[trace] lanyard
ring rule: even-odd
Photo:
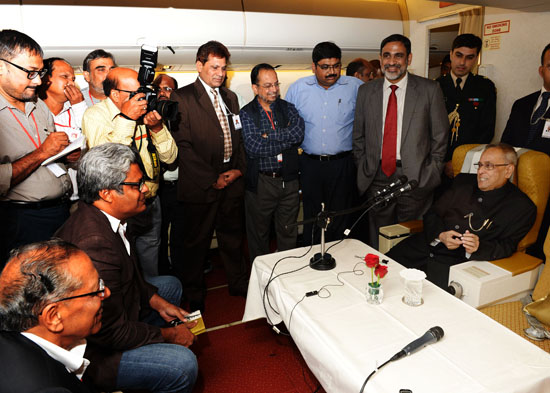
[[[54,123],[55,125],[61,127],[72,128],[71,125],[71,116],[70,109],[67,111],[68,113],[69,118],[68,125],[58,124],[59,123]]]
[[[276,130],[274,124],[273,120],[273,116],[272,111],[270,116],[270,112],[267,111],[263,108],[262,108],[266,114],[272,126],[272,129],[275,130]]]
[[[12,110],[12,109],[8,107],[9,110],[21,127],[33,144],[37,149],[40,147],[41,143],[38,127],[34,116],[34,113],[31,113],[31,116],[35,125],[36,131],[37,132],[38,144],[35,141],[24,126],[23,125]]]

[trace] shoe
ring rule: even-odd
[[[210,259],[208,259],[205,261],[204,268],[204,274],[208,274],[208,273],[212,272],[213,268],[213,267],[212,263]]]

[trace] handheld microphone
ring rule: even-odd
[[[409,344],[391,358],[390,361],[394,361],[411,354],[423,348],[427,345],[438,341],[444,336],[444,332],[442,328],[437,326],[431,328],[421,337],[415,340]]]
[[[377,191],[376,192],[373,197],[376,198],[383,196],[387,194],[396,188],[406,183],[408,180],[407,176],[403,175],[398,178],[398,179],[391,183],[387,186]]]
[[[383,197],[386,202],[391,200],[400,196],[404,193],[408,192],[414,189],[418,186],[418,182],[417,181],[413,179],[406,184],[402,187],[398,189]]]

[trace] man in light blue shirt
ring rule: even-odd
[[[325,203],[325,209],[334,211],[348,208],[352,206],[356,192],[355,178],[356,170],[351,153],[352,147],[352,134],[357,90],[364,83],[355,77],[341,76],[341,49],[332,42],[323,42],[316,45],[312,54],[312,66],[313,76],[301,78],[290,86],[285,99],[295,105],[305,122],[305,136],[302,145],[303,153],[300,158],[300,165],[304,215],[304,220],[313,217],[321,210],[321,204]],[[347,218],[343,216],[334,218],[325,235],[327,240],[334,240],[342,238],[347,225]],[[304,226],[304,240],[306,244],[319,242],[320,232],[316,228],[312,236],[312,224]]]

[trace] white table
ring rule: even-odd
[[[465,303],[426,281],[423,290],[424,305],[413,308],[402,303],[403,286],[398,272],[404,267],[390,260],[388,275],[383,279],[384,299],[382,305],[371,305],[366,302],[364,294],[371,271],[363,264],[358,268],[366,274],[343,273],[339,277],[346,285],[328,287],[330,298],[307,297],[295,308],[289,330],[308,365],[327,392],[342,393],[357,393],[371,371],[434,326],[441,326],[446,334],[441,340],[405,358],[388,364],[372,377],[365,388],[366,393],[398,393],[401,388],[411,389],[415,393],[475,393],[479,392],[512,393],[535,393],[550,392],[550,355]],[[350,271],[368,252],[383,255],[357,240],[348,239],[328,251],[336,258],[337,267],[329,271],[316,271],[308,267],[294,273],[283,275],[269,285],[269,299],[279,315],[266,306],[272,323],[284,322],[288,326],[291,310],[306,292],[317,290],[328,284],[338,284],[337,276],[338,272]],[[297,256],[306,253],[307,247],[259,257],[254,260],[243,321],[247,321],[266,317],[262,300],[263,291],[275,263],[284,256]],[[318,245],[307,256],[297,259],[285,259],[276,266],[275,274],[293,270],[306,265],[313,254],[320,251]],[[327,296],[326,290],[320,295]]]

